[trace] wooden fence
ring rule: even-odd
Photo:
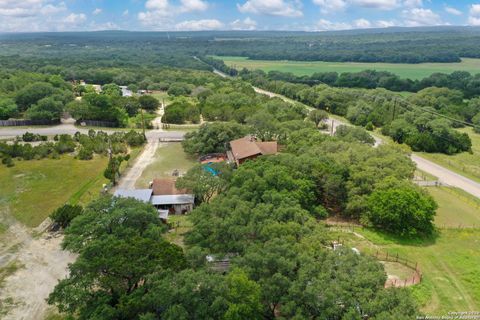
[[[420,283],[422,279],[422,274],[417,262],[408,259],[404,257],[401,257],[398,253],[396,254],[383,253],[377,250],[373,256],[379,261],[390,262],[398,263],[412,270],[412,274],[405,279],[388,278],[385,284],[385,288],[392,287],[405,287],[414,285]]]
[[[33,120],[19,119],[17,120],[0,120],[0,126],[22,126],[41,125],[55,125],[60,124],[60,120]]]

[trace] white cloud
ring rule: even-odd
[[[205,19],[203,20],[190,20],[181,22],[175,25],[175,29],[179,30],[180,31],[192,31],[213,30],[219,30],[223,28],[224,28],[224,24],[219,21],[215,19]]]
[[[120,28],[116,23],[110,22],[100,23],[102,24],[97,24],[96,22],[92,22],[89,26],[89,30],[94,31],[113,30],[120,30]]]
[[[470,14],[471,16],[480,17],[480,4],[472,4],[470,8]]]
[[[278,16],[291,17],[300,17],[304,15],[300,8],[301,6],[301,2],[297,0],[293,1],[275,0],[249,0],[242,4],[237,4],[238,10],[242,13],[250,13],[257,14]]]
[[[71,13],[62,20],[64,22],[62,23],[69,24],[75,26],[77,26],[82,23],[86,21],[87,19],[86,15],[82,13],[77,14],[75,13]]]
[[[362,7],[377,9],[382,10],[392,10],[400,6],[400,4],[398,0],[353,0],[352,3]]]
[[[257,26],[257,22],[253,20],[249,17],[248,17],[243,20],[240,20],[238,19],[230,23],[231,28],[234,30],[255,30]]]
[[[180,0],[181,4],[178,6],[171,5],[168,0],[148,0],[145,4],[146,11],[138,13],[138,19],[143,26],[163,30],[172,29],[174,19],[178,14],[197,11],[204,11],[208,9],[208,2],[203,0]]]
[[[161,30],[171,29],[171,26],[173,22],[171,17],[167,11],[147,11],[145,12],[140,12],[138,15],[138,19],[142,25],[152,28],[156,29]]]
[[[391,21],[383,20],[380,20],[376,21],[376,26],[380,28],[384,28],[391,27],[395,26],[396,24],[395,22],[390,20]]]
[[[480,4],[472,4],[470,8],[469,13],[468,24],[474,26],[480,26]]]
[[[208,3],[204,1],[200,0],[181,0],[181,4],[180,11],[183,12],[202,11],[204,11],[208,9]]]
[[[423,6],[423,1],[421,0],[404,0],[403,4],[405,7],[414,8],[418,8]]]
[[[346,0],[313,0],[313,3],[321,8],[321,12],[325,14],[332,12],[340,11],[345,9],[347,7],[347,3]]]
[[[159,11],[160,10],[168,10],[169,6],[169,4],[168,0],[148,0],[145,5],[145,7],[149,10]]]
[[[357,20],[355,20],[353,24],[354,27],[357,28],[364,29],[372,27],[372,26],[371,22],[363,18]]]
[[[317,31],[326,31],[339,30],[343,30],[352,29],[352,27],[350,24],[341,22],[333,22],[329,20],[324,19],[320,19],[317,23],[315,27],[316,32]]]
[[[125,10],[122,14],[123,17],[125,17],[129,15],[129,10],[127,10],[129,9]]]
[[[44,6],[40,9],[40,13],[43,15],[52,15],[63,12],[67,10],[66,4],[63,2],[62,2],[57,5],[48,4]]]
[[[459,10],[455,8],[446,6],[445,9],[445,10],[447,13],[459,16],[463,14],[462,11]]]
[[[69,12],[65,1],[41,0],[0,0],[0,30],[8,32],[27,32],[32,31],[36,32],[43,31],[57,31],[74,29],[87,19],[84,14],[73,14]]]
[[[442,22],[442,21],[439,15],[435,13],[430,9],[416,8],[405,10],[401,13],[405,19],[405,25],[410,27],[423,26],[432,26],[446,24]]]
[[[102,9],[101,8],[97,8],[91,13],[94,15],[100,15],[98,14],[102,13]]]

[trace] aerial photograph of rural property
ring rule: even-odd
[[[0,320],[415,320],[480,319],[480,0],[0,0]]]

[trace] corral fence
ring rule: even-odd
[[[398,253],[392,254],[388,252],[383,252],[379,250],[374,251],[376,252],[364,252],[364,253],[373,257],[382,262],[388,262],[397,263],[402,265],[406,267],[412,271],[410,275],[404,279],[400,279],[392,277],[389,277],[385,283],[385,288],[394,287],[406,287],[414,285],[420,283],[422,280],[422,273],[418,265],[418,262],[408,259],[399,255]],[[353,233],[357,230],[362,230],[365,228],[361,225],[348,223],[339,223],[337,224],[327,224],[328,227],[334,229],[338,229]],[[345,242],[339,237],[337,243],[344,245]]]
[[[17,120],[0,120],[0,126],[25,126],[44,125],[57,125],[61,123],[60,120],[33,120],[19,119]]]
[[[84,126],[104,127],[110,127],[115,128],[113,127],[118,127],[118,123],[114,122],[105,121],[89,120],[77,120],[76,123],[77,125]]]
[[[388,278],[385,284],[385,288],[392,287],[405,287],[414,285],[420,283],[422,279],[422,273],[419,267],[417,262],[408,259],[399,255],[398,253],[396,254],[383,253],[377,250],[373,255],[377,260],[385,262],[391,262],[398,263],[412,270],[412,274],[404,279]]]

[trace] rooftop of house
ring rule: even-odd
[[[152,194],[152,189],[143,189],[133,190],[119,189],[115,191],[114,195],[115,197],[128,198],[134,198],[134,199],[148,203],[150,201]]]
[[[152,188],[154,197],[155,196],[174,195],[178,195],[187,194],[187,190],[180,190],[176,188],[176,180],[172,178],[161,178],[157,179],[154,179],[153,181]]]
[[[277,141],[261,142],[257,141],[254,137],[250,136],[245,137],[231,141],[230,144],[233,156],[238,160],[247,158],[258,155],[265,155],[276,154],[278,150]]]
[[[179,195],[170,195],[156,196],[152,196],[151,201],[152,205],[156,206],[159,205],[175,205],[190,204],[194,204],[195,199],[194,195],[188,194],[183,194]]]

